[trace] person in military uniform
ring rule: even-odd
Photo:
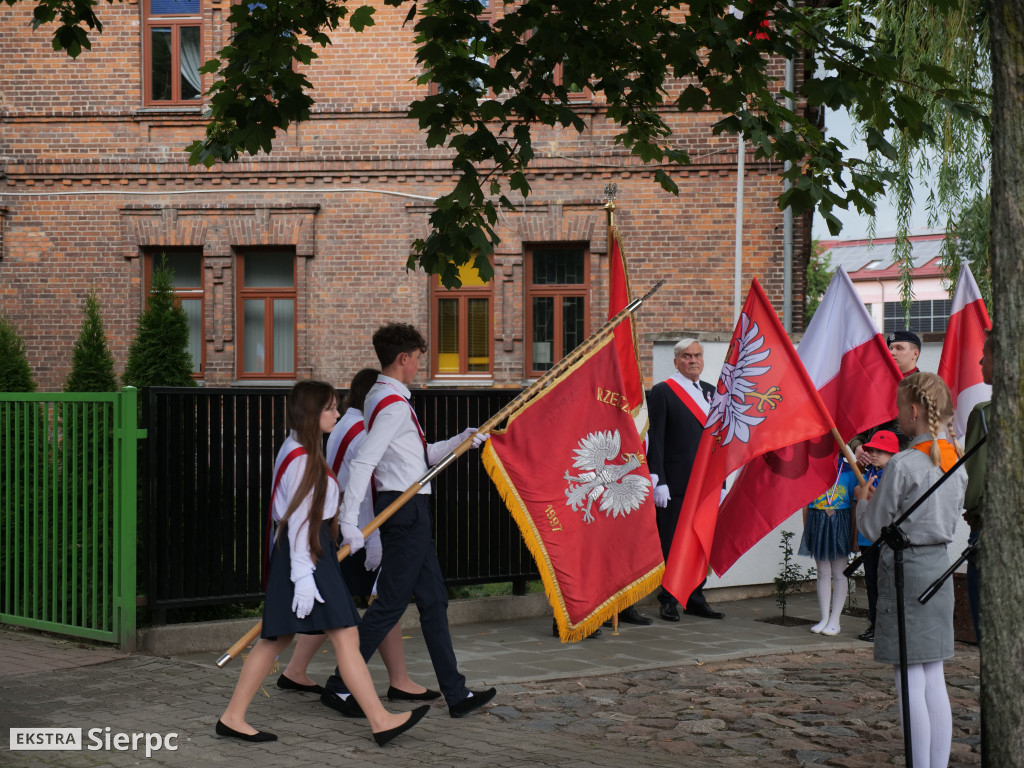
[[[915,333],[908,330],[898,330],[888,334],[887,339],[888,348],[904,378],[919,371],[917,364],[921,349],[921,338]],[[879,431],[884,430],[894,432],[898,438],[900,450],[905,450],[909,441],[899,428],[898,421],[894,419],[889,422],[876,426],[857,435],[849,441],[849,445],[860,468],[865,471],[871,462],[864,449],[864,445]]]

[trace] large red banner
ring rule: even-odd
[[[492,431],[483,453],[484,465],[516,520],[527,545],[537,563],[564,642],[583,639],[614,613],[629,606],[659,586],[664,566],[660,552],[650,478],[641,441],[630,413],[636,405],[628,396],[612,335],[509,417],[506,429]]]

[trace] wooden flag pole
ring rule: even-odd
[[[837,428],[833,424],[831,432],[845,458],[850,465],[858,481],[858,485],[863,485],[867,482],[857,463],[853,454],[846,443],[842,438]]]
[[[470,448],[476,435],[486,434],[503,422],[507,416],[536,396],[563,373],[610,335],[618,324],[635,311],[665,283],[661,279],[643,297],[635,299],[586,340],[500,410],[486,422],[439,461],[374,518],[362,531],[364,538],[376,530],[436,476]],[[262,626],[261,620],[225,652],[217,661],[217,666],[222,668],[259,636]],[[350,546],[344,545],[338,550],[337,558],[339,562],[350,554]]]

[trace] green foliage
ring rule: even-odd
[[[26,345],[24,339],[6,314],[0,312],[0,392],[34,392],[36,389],[27,355]]]
[[[526,0],[505,4],[503,17],[491,25],[479,0],[377,0],[391,6],[410,5],[406,21],[413,24],[422,84],[432,83],[435,89],[412,103],[408,114],[419,122],[428,147],[446,149],[456,178],[453,188],[435,201],[429,236],[416,242],[407,266],[439,274],[444,286],[458,286],[458,265],[474,263],[483,279],[490,279],[498,208],[512,209],[531,193],[528,170],[535,157],[534,136],[540,126],[586,132],[595,103],[602,105],[623,153],[651,165],[656,181],[667,191],[677,192],[670,170],[691,161],[682,141],[671,132],[671,112],[714,109],[722,114],[713,132],[744,135],[757,158],[792,164],[784,174],[793,185],[778,200],[797,214],[818,207],[834,235],[841,229],[835,208],[873,212],[874,201],[897,174],[877,159],[899,160],[899,149],[949,135],[942,123],[950,118],[977,120],[985,113],[985,94],[967,87],[938,59],[906,55],[873,20],[894,4],[876,0],[844,0],[840,3],[780,3],[775,0],[608,0],[598,3],[588,0]],[[191,162],[209,165],[271,150],[277,132],[311,116],[310,81],[293,63],[307,64],[318,56],[311,44],[325,47],[344,20],[357,31],[373,24],[372,5],[350,12],[345,0],[266,0],[251,8],[245,4],[231,6],[231,39],[201,70],[216,75],[208,93],[210,116],[205,138],[188,146]],[[863,127],[870,147],[868,158],[848,158],[844,144],[824,134],[810,115],[824,108],[849,108]],[[41,8],[62,8],[56,39],[66,37],[69,23],[94,26],[90,0],[43,0]],[[781,58],[807,63],[811,74],[793,95],[796,107],[788,110],[777,80]],[[935,3],[935,25],[949,23],[952,2]],[[593,103],[573,101],[572,94],[584,88],[594,95]],[[762,24],[770,15],[771,27],[765,34]],[[730,13],[731,3],[744,15]]]
[[[810,579],[814,578],[815,568],[803,569],[793,561],[793,554],[792,539],[795,533],[788,531],[781,531],[782,540],[779,546],[783,553],[782,568],[779,575],[774,578],[774,591],[776,602],[782,612],[783,621],[785,622],[788,597],[799,592],[803,584]]]
[[[109,349],[101,315],[99,300],[94,290],[87,295],[84,304],[84,321],[73,350],[72,367],[64,386],[64,392],[110,392],[117,391],[117,383],[114,368],[114,359]]]
[[[812,241],[811,254],[806,272],[806,282],[805,299],[806,303],[805,316],[805,323],[809,323],[820,303],[827,289],[832,277],[833,270],[828,252],[823,252],[819,240]]]
[[[991,201],[989,195],[978,194],[961,212],[960,217],[952,230],[947,233],[946,258],[943,262],[943,270],[950,287],[950,296],[955,292],[961,266],[965,263],[969,264],[990,315],[992,314],[992,294],[991,267],[989,258],[990,244],[990,215]]]
[[[162,257],[159,265],[154,266],[146,308],[139,318],[137,335],[129,349],[123,384],[141,388],[147,386],[197,386],[191,374],[193,368],[191,356],[188,350],[189,330],[187,316],[173,294],[173,274]]]
[[[893,262],[900,268],[901,298],[909,318],[912,282],[912,247],[908,238],[910,221],[916,205],[923,202],[928,212],[929,225],[953,233],[979,197],[985,195],[991,152],[988,119],[991,107],[991,74],[988,20],[984,0],[904,0],[898,3],[876,3],[869,7],[858,0],[843,0],[843,7],[849,15],[861,12],[873,15],[878,45],[900,63],[894,74],[900,94],[899,109],[909,117],[912,109],[931,129],[918,134],[900,130],[889,134],[894,152],[874,156],[871,168],[892,178],[890,193],[897,206],[897,234]],[[947,238],[943,244],[943,263],[947,272],[956,275],[963,257],[954,251],[959,247],[957,238]],[[964,111],[957,98],[950,95],[949,87],[965,88],[977,95],[971,109]],[[914,200],[913,187],[915,179],[935,179],[924,201]],[[871,126],[857,111],[852,113],[863,135]],[[909,101],[903,99],[912,91]]]

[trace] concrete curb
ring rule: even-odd
[[[136,653],[165,657],[199,653],[225,651],[253,627],[258,618],[175,624],[141,629],[137,632]],[[449,604],[448,617],[451,626],[520,620],[551,615],[551,609],[544,593],[533,593],[522,596],[500,596],[452,600]],[[771,589],[768,585],[707,589],[706,594],[710,602],[727,602],[771,595]],[[404,630],[418,629],[420,625],[418,612],[414,604],[409,605],[401,622]],[[657,600],[653,594],[636,603],[640,607],[657,605]]]

